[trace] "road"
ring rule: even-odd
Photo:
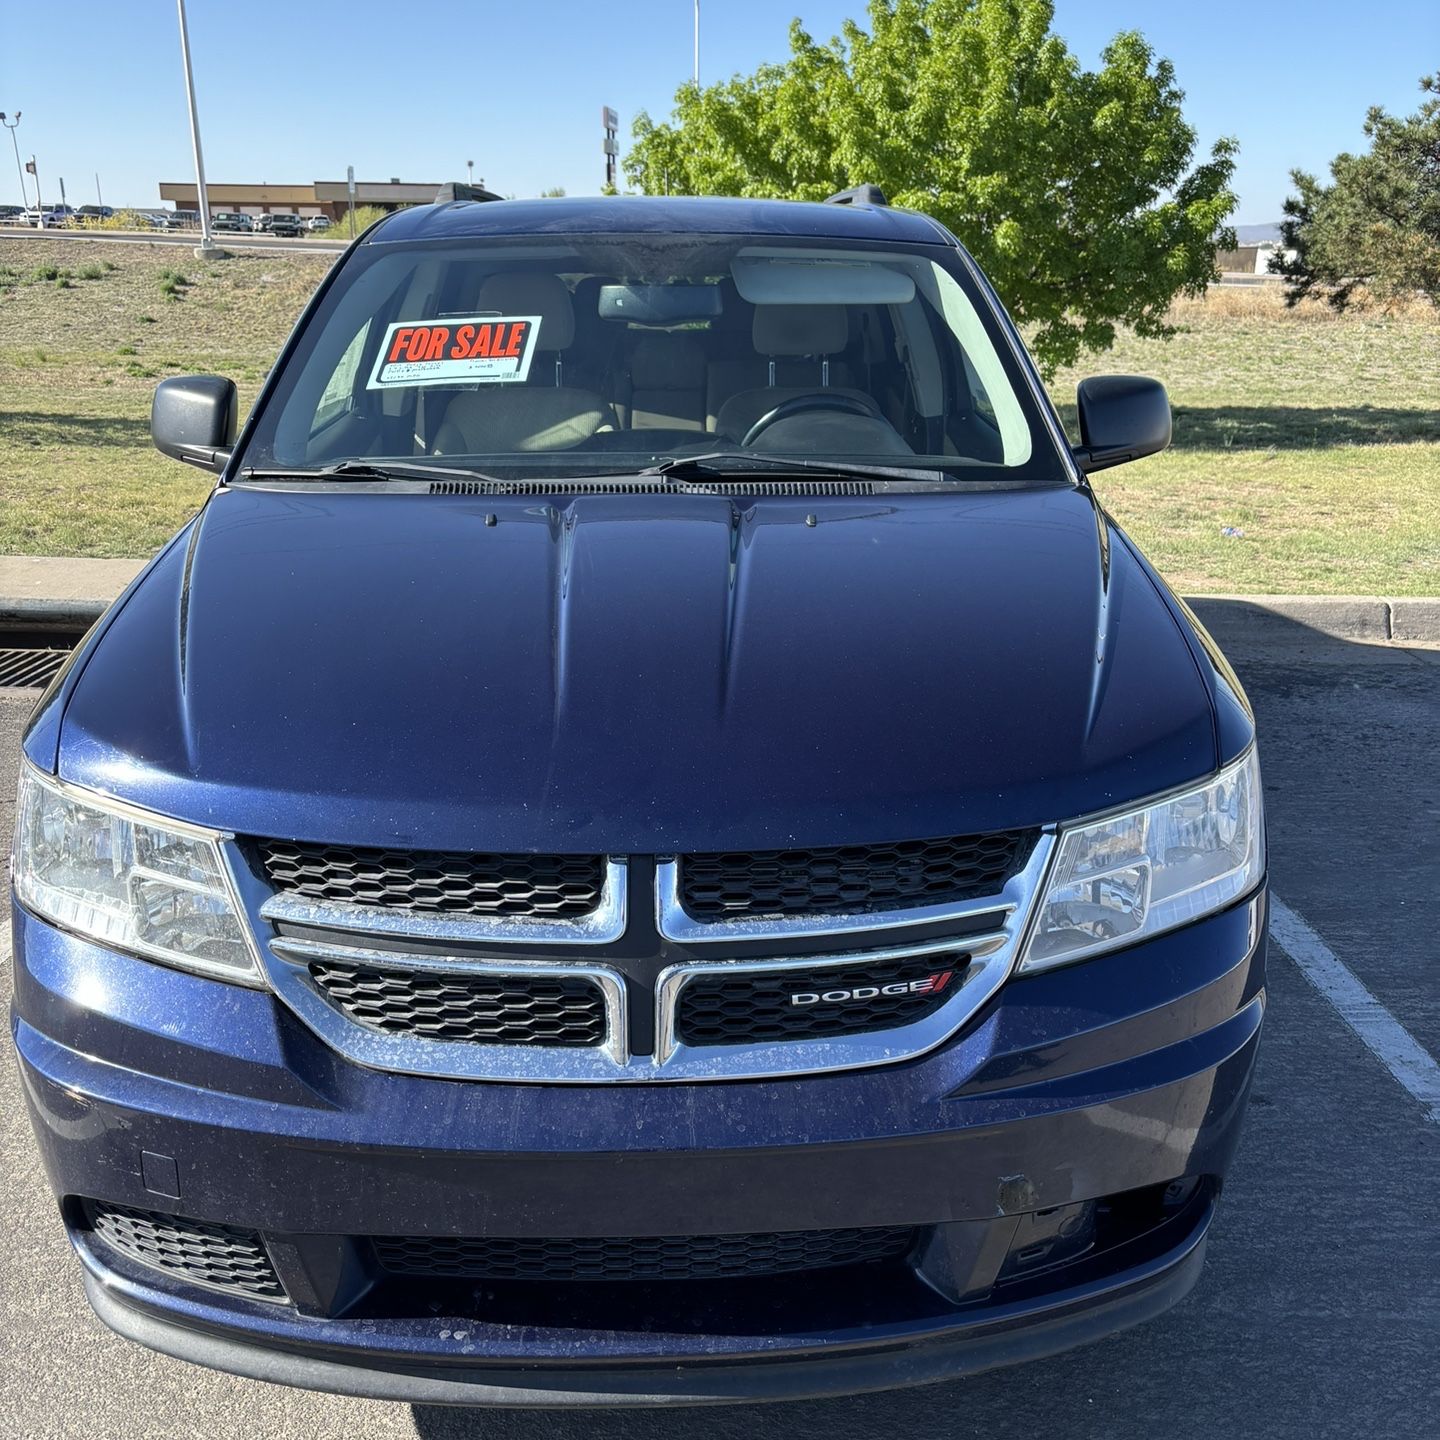
[[[200,244],[199,230],[127,232],[123,233],[7,226],[0,226],[0,239],[31,239],[68,240],[83,244],[120,245],[173,245],[193,248]],[[254,250],[266,252],[302,252],[340,255],[348,247],[348,240],[337,230],[336,237],[287,239],[263,234],[218,233],[212,238],[220,248]]]
[[[145,1352],[105,1332],[88,1312],[54,1207],[41,1179],[12,1065],[4,1067],[0,1109],[0,1217],[9,1252],[0,1272],[0,1434],[26,1440],[81,1435],[97,1440],[200,1436],[260,1440],[434,1437],[515,1440],[695,1440],[928,1440],[932,1436],[1027,1440],[1039,1434],[1073,1440],[1227,1440],[1231,1437],[1416,1437],[1436,1433],[1436,1355],[1440,1353],[1440,1246],[1436,1245],[1440,1125],[1405,1091],[1292,960],[1273,948],[1267,1032],[1244,1143],[1221,1205],[1200,1287],[1162,1320],[1063,1357],[950,1385],[832,1402],[668,1413],[469,1412],[337,1399],[222,1376]],[[1298,627],[1262,652],[1231,649],[1260,715],[1275,891],[1431,1058],[1440,1054],[1440,654],[1326,641]],[[9,796],[24,705],[0,700],[0,796]]]

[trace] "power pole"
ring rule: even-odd
[[[700,50],[700,0],[694,0],[694,83],[698,91],[700,83],[700,66],[699,62]]]
[[[202,236],[196,255],[201,258],[211,258],[219,253],[213,241],[195,94],[185,6],[185,0],[177,0],[177,5],[183,65],[186,85],[192,142],[197,179],[197,197]]]

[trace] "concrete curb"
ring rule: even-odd
[[[1293,643],[1307,634],[1363,643],[1440,643],[1440,597],[1397,598],[1350,596],[1203,595],[1187,597],[1187,603],[1218,640],[1251,643]]]

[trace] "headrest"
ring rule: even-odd
[[[845,307],[833,304],[800,305],[796,304],[760,305],[755,308],[752,332],[754,346],[758,353],[767,356],[793,357],[828,355],[844,350],[848,337],[848,322]]]
[[[630,362],[630,373],[633,386],[640,389],[675,389],[702,388],[705,383],[706,360],[704,351],[694,337],[682,334],[651,333],[642,335],[636,343]]]
[[[575,329],[574,310],[569,292],[563,282],[553,274],[530,272],[504,272],[489,276],[481,284],[476,303],[477,311],[496,311],[503,316],[539,316],[541,320],[536,349],[542,351],[556,351],[568,348],[573,341]]]

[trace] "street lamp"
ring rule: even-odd
[[[210,217],[191,61],[185,5],[185,0],[177,0],[177,5],[183,66],[185,75],[192,142],[197,179],[197,198],[202,235],[201,244],[196,251],[197,258],[209,258],[220,254],[212,238]]]
[[[26,192],[16,130],[21,119],[21,112],[17,111],[11,119],[4,112],[0,112],[0,122],[11,132],[20,187],[22,206],[28,206],[28,200]],[[38,208],[38,190],[37,192],[37,210]]]
[[[474,179],[474,161],[471,159],[466,161],[468,176],[468,183],[473,189]]]

